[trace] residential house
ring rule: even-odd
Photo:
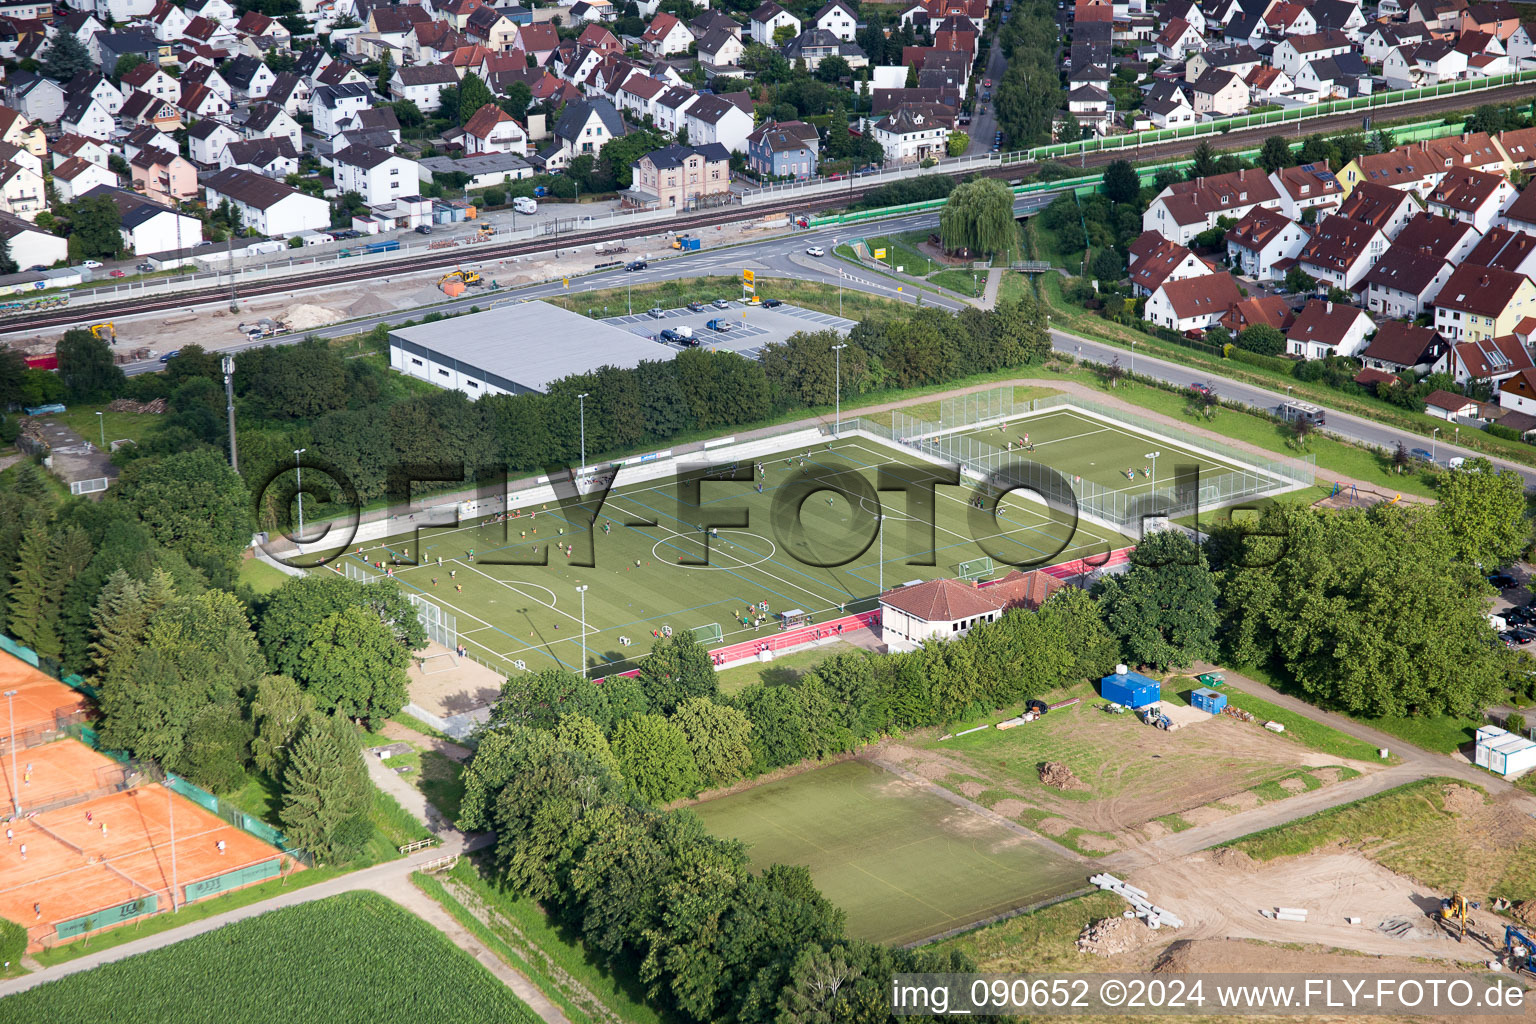
[[[210,64],[199,62],[184,69],[178,81],[182,94],[190,87],[196,85],[204,86],[219,96],[227,103],[234,105],[234,89],[218,70]]]
[[[871,126],[871,138],[882,146],[887,163],[901,164],[941,158],[947,156],[947,146],[953,123],[953,116],[940,113],[946,109],[929,105],[904,104],[897,111],[882,118]]]
[[[1459,51],[1451,41],[1432,39],[1425,42],[1399,45],[1389,52],[1382,65],[1382,76],[1389,89],[1420,88],[1458,79],[1465,74],[1467,67],[1467,56]]]
[[[519,122],[492,102],[483,106],[465,123],[463,139],[464,154],[477,155],[505,153],[527,156],[528,142],[527,132]]]
[[[227,116],[231,110],[231,102],[207,85],[184,82],[179,103],[180,108],[189,118],[222,117]]]
[[[1506,40],[1521,26],[1518,7],[1506,0],[1497,0],[1497,2],[1471,4],[1462,11],[1458,28],[1460,33],[1483,32],[1494,36],[1500,40]]]
[[[1444,258],[1423,253],[1411,247],[1393,243],[1365,276],[1362,282],[1366,307],[1372,312],[1390,318],[1413,318],[1426,311],[1450,276],[1453,266]]]
[[[1188,55],[1204,48],[1205,40],[1199,31],[1184,18],[1174,18],[1165,25],[1155,38],[1154,43],[1158,55],[1166,60],[1183,60]]]
[[[1358,56],[1352,53],[1313,59],[1302,65],[1294,77],[1294,91],[1299,94],[1308,94],[1320,101],[1330,98],[1348,98],[1370,94],[1372,90],[1372,79],[1368,68]]]
[[[132,29],[123,31],[97,33],[95,37],[100,66],[107,71],[112,71],[123,56],[136,55],[153,64],[159,64],[160,42],[151,31]]]
[[[168,205],[176,201],[185,201],[195,197],[199,190],[197,170],[190,161],[174,152],[144,147],[130,161],[133,188],[155,202]]]
[[[79,156],[69,156],[52,169],[52,177],[55,191],[62,202],[72,202],[99,185],[116,185],[118,180],[116,175],[105,166],[91,162]],[[23,262],[13,254],[19,264]]]
[[[122,139],[123,159],[131,161],[138,152],[145,148],[156,148],[171,152],[177,152],[179,147],[176,140],[169,135],[148,125],[140,125]]]
[[[1437,169],[1430,155],[1416,146],[1406,146],[1377,154],[1362,154],[1347,164],[1338,173],[1338,179],[1347,196],[1359,183],[1370,182],[1405,192],[1413,192],[1422,199],[1433,187],[1443,172],[1443,168]]]
[[[5,240],[12,260],[22,267],[39,266],[50,267],[67,259],[67,239],[37,228],[34,224],[13,215],[0,213],[0,237]]]
[[[674,15],[664,12],[658,12],[647,27],[641,37],[641,44],[645,52],[655,57],[663,57],[676,54],[685,54],[694,40],[692,33],[684,23]]]
[[[1286,334],[1286,353],[1308,359],[1319,359],[1334,355],[1353,356],[1364,347],[1366,336],[1376,329],[1374,323],[1364,311],[1354,306],[1313,299],[1302,309]]]
[[[1297,265],[1318,281],[1320,288],[1339,287],[1347,291],[1354,291],[1390,244],[1384,233],[1372,224],[1350,220],[1342,216],[1331,216],[1318,224],[1297,258]]]
[[[559,40],[555,28],[546,22],[537,24],[521,24],[518,28],[518,33],[513,47],[533,57],[537,65],[544,66],[558,46]]]
[[[188,131],[188,150],[194,162],[205,167],[219,166],[221,154],[226,146],[241,139],[241,135],[226,124],[213,118],[198,120]]]
[[[287,137],[296,150],[301,150],[302,143],[300,127],[297,122],[280,107],[272,103],[262,102],[242,109],[235,121],[235,125],[245,139]],[[316,116],[317,126],[320,119]]]
[[[401,143],[402,136],[400,125],[393,109],[388,106],[383,106],[358,110],[339,124],[341,131],[338,136],[360,133],[378,134],[383,140],[383,148],[390,148]],[[338,145],[333,147],[337,149],[345,147]]]
[[[1365,36],[1361,48],[1361,53],[1365,60],[1374,65],[1379,65],[1383,63],[1392,50],[1400,46],[1421,43],[1429,39],[1428,34],[1421,25],[1399,24],[1376,22]]]
[[[654,117],[654,101],[669,87],[663,82],[637,71],[627,77],[615,93],[614,100],[619,109],[629,114],[632,121],[641,122],[648,116]]]
[[[775,37],[780,29],[786,29],[790,38],[799,35],[802,29],[800,19],[791,14],[779,5],[771,0],[752,11],[748,19],[749,32],[752,40],[766,46],[774,47],[778,45]]]
[[[473,10],[466,20],[463,31],[468,38],[497,53],[504,53],[514,49],[519,26],[495,7],[488,5],[482,5]]]
[[[1498,219],[1498,224],[1517,230],[1530,233],[1536,233],[1536,189],[1527,188],[1509,197]]]
[[[553,129],[554,144],[537,155],[545,161],[546,168],[563,167],[573,156],[588,155],[597,156],[609,140],[626,134],[624,123],[616,108],[606,99],[597,98],[590,100],[574,100],[567,103]]]
[[[287,175],[297,173],[299,169],[299,155],[286,137],[234,141],[229,144],[220,155],[219,164],[220,169],[235,167],[282,181]]]
[[[1378,229],[1390,240],[1395,240],[1398,234],[1420,211],[1411,192],[1401,191],[1373,182],[1366,182],[1359,185],[1345,197],[1334,212],[1334,216],[1351,221],[1370,224]]]
[[[1506,130],[1493,138],[1509,167],[1527,171],[1536,170],[1536,128]]]
[[[1503,382],[1532,367],[1530,352],[1517,337],[1512,334],[1453,343],[1449,352],[1447,370],[1459,386],[1490,384],[1497,389],[1502,387]]]
[[[1250,106],[1257,106],[1270,104],[1278,101],[1280,97],[1290,95],[1295,89],[1295,82],[1280,69],[1267,65],[1259,65],[1247,73],[1245,81],[1250,93]]]
[[[1246,109],[1250,100],[1250,90],[1240,75],[1226,70],[1211,68],[1190,86],[1196,113],[1211,118],[1230,116]]]
[[[41,158],[48,153],[48,141],[41,125],[31,122],[19,111],[6,107],[0,106],[0,140],[24,150],[36,157]]]
[[[737,65],[744,54],[744,46],[738,34],[723,28],[715,28],[698,40],[697,55],[701,62],[712,67],[728,67]]]
[[[1365,367],[1395,374],[1410,372],[1420,375],[1444,369],[1450,346],[1430,328],[1398,320],[1390,320],[1381,324],[1367,345],[1358,355]]]
[[[1232,307],[1219,324],[1235,336],[1251,326],[1260,325],[1272,327],[1282,332],[1289,328],[1294,316],[1288,303],[1283,296],[1271,294],[1259,294],[1242,299]]]
[[[1242,297],[1237,283],[1230,273],[1223,272],[1203,276],[1164,281],[1147,300],[1143,318],[1153,323],[1179,332],[1204,331],[1219,324],[1229,311]]]
[[[255,173],[232,167],[208,176],[204,181],[208,204],[215,207],[228,199],[240,225],[270,237],[288,236],[307,230],[323,230],[330,225],[330,206],[326,200],[308,195],[282,183]]]
[[[698,98],[699,94],[689,87],[683,86],[672,86],[656,98],[652,106],[655,126],[659,130],[674,135],[686,127],[686,111]]]
[[[1152,202],[1143,216],[1143,230],[1155,230],[1181,244],[1187,244],[1196,234],[1216,226],[1218,218],[1226,216],[1239,221],[1256,206],[1276,210],[1282,206],[1279,192],[1267,176],[1254,168],[1175,183],[1164,189]]]
[[[446,87],[459,85],[460,78],[452,66],[437,64],[397,68],[389,81],[391,99],[396,101],[411,100],[424,113],[436,112],[441,107],[441,91]],[[317,122],[320,91],[316,90]]]
[[[276,77],[264,61],[248,54],[241,54],[228,63],[221,73],[234,91],[248,100],[257,100],[266,98]]]
[[[291,40],[291,33],[280,21],[261,13],[253,10],[244,12],[231,29],[237,36],[244,37],[259,41],[258,48],[264,51],[268,46],[288,50]]]
[[[166,2],[156,2],[152,11],[148,17],[149,23],[153,26],[152,30],[158,41],[169,44],[181,40],[194,15],[188,14],[185,8],[173,4]]]
[[[169,133],[179,130],[183,125],[181,111],[176,102],[159,98],[145,92],[135,91],[128,97],[118,115],[119,122],[128,126],[149,125],[161,131]]]
[[[279,105],[288,115],[296,117],[310,112],[312,90],[307,80],[291,72],[279,72],[274,78],[267,95],[267,101]]]
[[[1466,257],[1465,263],[1515,272],[1536,280],[1536,236],[1502,227],[1492,227]]]
[[[1353,44],[1344,33],[1336,30],[1326,30],[1310,34],[1286,36],[1275,46],[1272,57],[1272,64],[1282,70],[1294,80],[1299,76],[1304,65],[1323,58],[1340,56],[1353,52]]]
[[[1219,47],[1192,54],[1186,62],[1183,79],[1186,84],[1193,84],[1207,71],[1213,69],[1225,70],[1243,77],[1257,67],[1264,66],[1262,56],[1249,45]],[[1108,72],[1106,68],[1104,87],[1108,87]]]
[[[748,136],[747,167],[764,178],[802,179],[816,176],[819,154],[819,135],[815,127],[801,121],[776,122],[771,120],[753,130]]]
[[[1177,128],[1195,123],[1197,116],[1191,101],[1184,88],[1173,82],[1159,81],[1153,83],[1143,100],[1143,107],[1157,128]]]
[[[646,154],[632,165],[632,185],[626,196],[626,202],[643,208],[690,209],[706,198],[727,195],[730,189],[730,152],[718,143],[695,147],[675,145]]]
[[[819,29],[808,29],[785,43],[781,50],[784,57],[791,62],[803,62],[806,68],[813,71],[827,58],[837,56],[843,58],[852,69],[868,66],[868,60],[863,50],[855,43],[844,42],[828,31]],[[941,71],[944,60],[934,61],[931,56],[920,73],[920,78],[930,71]],[[958,70],[963,71],[969,62],[969,55],[958,54]],[[945,76],[947,80],[954,76]]]
[[[35,221],[37,214],[43,211],[47,204],[43,175],[32,168],[16,162],[0,163],[0,212],[8,213],[28,221]]]
[[[1184,246],[1166,239],[1156,231],[1146,231],[1130,244],[1128,254],[1128,275],[1135,295],[1150,296],[1167,281],[1208,275],[1214,273],[1211,267]]]
[[[1225,234],[1228,262],[1243,275],[1259,281],[1273,281],[1282,279],[1287,269],[1295,263],[1309,237],[1306,229],[1280,212],[1259,207],[1252,210]]]
[[[1480,232],[1486,233],[1501,216],[1505,206],[1515,194],[1514,186],[1502,175],[1458,167],[1448,171],[1426,198],[1426,208],[1431,213],[1451,220],[1470,224]]]
[[[109,167],[109,150],[102,142],[81,136],[65,135],[53,142],[50,151],[52,165],[55,169],[70,158],[77,157],[104,168]],[[15,143],[9,138],[2,141]]]
[[[1465,260],[1481,238],[1481,234],[1470,224],[1418,212],[1395,233],[1394,242],[1420,253],[1449,261],[1454,265]]]
[[[1271,173],[1270,177],[1280,197],[1280,211],[1288,218],[1295,221],[1309,219],[1307,211],[1313,211],[1311,217],[1332,212],[1342,201],[1343,191],[1327,160],[1283,169]]]
[[[120,88],[125,100],[135,91],[141,91],[162,100],[175,102],[180,96],[180,83],[157,64],[145,63],[135,66],[123,75],[120,81]]]
[[[5,86],[6,103],[34,123],[57,123],[64,113],[67,105],[63,88],[58,82],[27,72],[18,71],[10,73]]]
[[[853,42],[858,26],[858,16],[854,7],[844,0],[832,0],[811,16],[810,23],[811,27],[829,32],[846,42]]]
[[[1424,397],[1426,414],[1440,419],[1452,422],[1463,419],[1478,419],[1480,414],[1480,404],[1465,395],[1440,389],[1436,389]],[[1451,358],[1448,354],[1446,362],[1448,367]]]
[[[751,100],[743,93],[732,97],[725,95],[701,94],[684,112],[689,142],[693,145],[719,143],[731,152],[746,153],[747,139],[754,126]]]
[[[1527,316],[1536,315],[1536,287],[1524,274],[1465,262],[1457,266],[1436,298],[1435,328],[1441,336],[1454,343],[1485,341],[1513,334],[1515,326]]]
[[[328,139],[341,130],[340,125],[357,112],[372,105],[373,91],[365,84],[345,84],[333,86],[322,86],[315,89],[312,95],[313,122],[316,133]],[[443,71],[453,80],[442,84],[457,84],[457,77],[450,68],[442,68],[436,75],[441,79]],[[440,86],[434,90],[424,90],[420,94],[424,99],[429,94],[436,103]],[[398,69],[391,83],[392,92],[400,78],[400,71],[418,69]],[[395,99],[414,98],[396,94]],[[418,105],[424,112],[426,108],[418,100]]]
[[[101,101],[87,94],[69,103],[60,119],[60,125],[65,132],[101,140],[111,139],[116,127],[114,116]]]
[[[359,193],[368,206],[380,206],[418,192],[420,188],[419,172],[415,162],[392,152],[355,144],[333,154],[335,183],[339,191]]]
[[[124,101],[124,93],[99,72],[79,72],[65,84],[66,98],[71,101],[86,98],[96,99],[110,114],[115,115],[119,112]]]

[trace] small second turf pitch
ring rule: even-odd
[[[808,866],[821,893],[847,913],[848,934],[872,941],[906,943],[926,938],[1073,890],[1087,872],[1084,867],[1052,852],[1034,839],[932,793],[925,785],[908,781],[861,761],[847,761],[705,802],[692,808],[713,834],[746,842],[754,867],[782,863]]]
[[[459,636],[473,654],[502,669],[581,668],[585,640],[588,668],[600,672],[628,666],[648,651],[656,635],[718,623],[728,644],[774,633],[777,614],[799,608],[819,620],[874,607],[881,586],[956,574],[959,563],[989,555],[1002,564],[1048,564],[1123,547],[1127,538],[1088,522],[1074,522],[1025,497],[1005,497],[997,521],[970,505],[976,493],[971,484],[938,487],[932,522],[912,514],[902,490],[877,492],[880,469],[908,480],[935,467],[917,455],[862,436],[742,461],[739,470],[755,482],[705,482],[697,506],[689,504],[672,478],[627,487],[621,472],[591,535],[594,567],[575,565],[588,542],[587,524],[565,516],[555,501],[499,523],[483,519],[453,527],[397,535],[333,562],[330,569],[377,575],[382,561],[402,586],[455,614]],[[773,520],[774,501],[839,466],[868,483],[862,494],[845,475],[838,488],[810,493],[800,504],[801,533]],[[708,565],[686,564],[705,558],[705,535],[697,528],[706,511],[715,514],[734,509],[744,512],[746,526],[722,528],[708,539]],[[766,603],[770,615],[762,625],[741,623],[751,607]],[[536,558],[548,550],[545,566],[497,564]],[[586,586],[584,638],[578,586]]]

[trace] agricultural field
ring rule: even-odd
[[[462,526],[399,534],[345,555],[323,571],[344,570],[353,577],[378,578],[382,562],[406,590],[442,608],[471,654],[504,671],[560,666],[606,672],[627,667],[645,654],[658,634],[719,626],[718,642],[730,643],[772,636],[780,613],[799,609],[817,622],[873,608],[882,585],[958,574],[960,563],[990,554],[997,563],[1048,564],[1123,546],[1126,538],[1021,496],[1004,496],[996,519],[973,506],[970,485],[938,487],[932,520],[908,513],[902,492],[878,492],[882,471],[903,481],[931,471],[933,463],[865,436],[739,460],[740,482],[703,483],[696,504],[670,479],[614,489],[589,537],[589,512],[566,513],[556,502],[525,505],[520,516],[497,522],[483,517]],[[723,526],[711,537],[699,528],[708,515],[743,515],[742,526]],[[580,555],[590,542],[594,566],[583,568],[559,546],[567,543]],[[741,623],[750,606],[767,604],[766,622]],[[546,553],[548,565],[515,565]]]
[[[907,780],[864,762],[852,759],[695,805],[692,809],[715,835],[744,841],[755,868],[781,863],[806,865],[822,894],[846,912],[848,934],[873,941],[904,943],[931,936],[1072,890],[1082,884],[1085,867],[1018,830],[941,797],[921,783]]]
[[[433,1011],[452,1005],[454,1021],[490,1024],[536,1024],[538,1018],[497,979],[433,927],[376,893],[355,892],[261,915],[167,947],[99,967],[6,998],[5,1020],[77,1024],[164,1024],[175,1021],[216,1021],[220,1024],[288,1024],[297,1019],[325,1020],[329,1024],[415,1024]]]
[[[1085,855],[1100,856],[1357,776],[1378,766],[1375,749],[1325,727],[1295,735],[1275,735],[1252,723],[1217,715],[1170,733],[1142,724],[1133,714],[1111,715],[1099,710],[1096,690],[1085,682],[1052,699],[1079,698],[1081,702],[1010,730],[987,728],[950,738],[918,735],[884,745],[880,756]],[[1047,761],[1065,765],[1077,779],[1073,789],[1045,784],[1037,768]],[[1182,677],[1168,680],[1163,703],[1180,705],[1194,681]],[[999,722],[1016,712],[1002,712],[955,726],[954,733]],[[1241,707],[1247,697],[1234,692],[1231,703]]]

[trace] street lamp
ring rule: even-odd
[[[581,450],[581,468],[585,469],[586,457],[585,434],[584,403],[585,398],[588,397],[588,393],[582,393],[577,395],[579,403]]]
[[[1431,451],[1431,463],[1435,462],[1435,446],[1438,433],[1440,428],[1432,428]]]
[[[878,570],[879,574],[878,591],[883,594],[884,590],[883,581],[883,567],[884,563],[883,550],[883,523],[885,518],[884,514],[877,517],[877,527],[879,538],[879,559]]]
[[[20,791],[18,781],[16,767],[15,737],[14,722],[14,707],[13,698],[19,692],[15,689],[5,691],[10,715],[10,747],[12,766],[12,780],[13,802],[15,816],[19,818],[21,811],[19,800]]]
[[[587,674],[587,653],[585,607],[585,594],[588,589],[588,585],[580,585],[575,588],[580,597],[581,607],[581,625],[582,659],[581,673],[584,678]]]
[[[1131,350],[1131,361],[1130,372],[1133,377],[1134,375],[1134,360],[1136,344],[1137,344],[1136,340],[1130,340]]]
[[[106,450],[106,445],[104,435],[104,416],[102,411],[98,410],[95,414],[98,418],[99,429],[100,433],[101,447],[102,452]]]
[[[233,402],[232,377],[235,366],[235,362],[232,356],[227,355],[222,358],[221,367],[223,372],[226,394],[226,406],[228,425],[231,468],[238,473],[238,459],[235,429],[235,415]]]
[[[834,436],[840,436],[840,354],[842,350],[848,347],[846,343],[831,346],[835,356],[835,405]]]
[[[302,465],[300,457],[306,452],[307,448],[294,450],[297,478],[298,522],[298,530],[296,536],[296,543],[302,543],[303,525],[302,484]]]
[[[1145,457],[1151,461],[1152,475],[1152,488],[1155,494],[1156,484],[1156,459],[1162,455],[1160,451],[1146,453]]]

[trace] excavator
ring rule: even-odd
[[[1468,900],[1458,892],[1447,898],[1442,900],[1439,911],[1439,919],[1443,922],[1459,922],[1458,942],[1463,942],[1467,932],[1467,922],[1469,910],[1479,908],[1479,904]]]
[[[115,343],[115,324],[111,322],[105,322],[92,325],[89,328],[93,336],[98,339],[103,340],[110,344]]]
[[[458,268],[453,271],[446,273],[438,283],[439,287],[449,282],[457,280],[468,286],[476,286],[481,284],[481,275],[475,271]]]

